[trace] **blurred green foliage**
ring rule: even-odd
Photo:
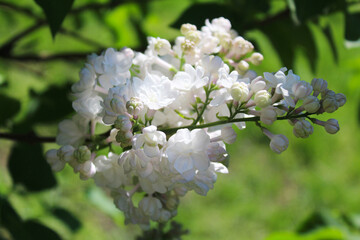
[[[191,231],[183,239],[255,239],[280,240],[360,239],[360,193],[360,138],[359,134],[360,114],[360,50],[358,41],[360,37],[360,2],[353,0],[287,0],[258,1],[242,0],[188,0],[176,1],[168,0],[148,1],[92,0],[58,1],[0,0],[0,133],[12,133],[23,134],[25,142],[21,143],[0,139],[0,239],[131,239],[142,233],[137,226],[124,226],[122,213],[116,209],[107,194],[94,186],[92,181],[83,182],[68,168],[54,175],[44,161],[43,152],[57,146],[51,142],[43,145],[28,142],[32,136],[55,136],[57,123],[72,114],[70,84],[76,81],[87,54],[100,51],[108,47],[120,48],[127,46],[139,50],[144,50],[147,36],[158,36],[172,40],[180,33],[176,28],[187,22],[202,26],[205,19],[223,16],[230,19],[234,28],[246,38],[252,41],[265,58],[264,63],[254,69],[259,73],[266,71],[275,71],[284,66],[291,68],[305,80],[309,81],[316,76],[326,79],[332,89],[346,94],[348,100],[347,105],[331,116],[339,120],[342,129],[336,136],[330,136],[319,127],[315,127],[315,134],[306,140],[293,138],[290,126],[277,124],[271,128],[274,132],[287,134],[291,142],[288,150],[281,155],[276,155],[269,150],[267,141],[255,126],[250,125],[239,133],[237,143],[229,146],[230,160],[230,175],[220,175],[214,189],[205,198],[192,193],[181,200],[179,213],[175,220]]]

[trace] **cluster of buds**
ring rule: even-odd
[[[67,163],[78,173],[83,181],[92,177],[98,186],[110,190],[115,204],[125,215],[126,223],[138,224],[144,228],[149,227],[150,221],[165,222],[176,215],[180,197],[192,190],[203,196],[214,187],[218,173],[228,174],[227,164],[229,158],[225,144],[233,144],[237,137],[235,129],[244,129],[247,122],[254,122],[269,139],[270,149],[279,154],[288,148],[289,141],[285,135],[272,133],[265,125],[270,125],[277,121],[286,120],[293,126],[294,136],[302,138],[308,138],[314,131],[312,123],[323,126],[328,133],[336,133],[339,129],[338,123],[334,118],[324,122],[312,116],[333,112],[346,103],[346,96],[328,89],[326,80],[315,79],[310,83],[302,80],[290,70],[283,68],[274,73],[267,72],[258,76],[250,67],[261,63],[263,56],[259,53],[253,53],[254,48],[252,44],[232,30],[230,22],[224,18],[218,18],[208,22],[199,31],[194,25],[184,24],[181,28],[182,36],[176,38],[174,47],[165,39],[148,37],[149,44],[145,53],[135,52],[128,48],[117,51],[109,48],[100,55],[92,54],[80,73],[80,80],[72,86],[72,90],[76,98],[73,105],[77,115],[60,123],[57,141],[61,148],[48,151],[46,155],[49,163],[54,171],[61,171]],[[142,194],[142,198],[137,204],[133,199],[134,194]],[[109,149],[108,155],[100,155],[98,150]],[[115,152],[115,146],[120,146],[123,152]]]

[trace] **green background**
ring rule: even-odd
[[[63,119],[72,116],[70,84],[78,80],[78,73],[86,60],[86,54],[110,47],[121,48],[125,46],[140,50],[146,46],[146,36],[157,36],[171,40],[181,33],[174,26],[188,22],[202,25],[205,18],[224,16],[231,18],[234,29],[255,44],[256,50],[264,54],[264,63],[254,69],[260,74],[265,71],[272,72],[284,66],[290,68],[304,80],[309,81],[314,77],[327,79],[330,89],[347,95],[347,104],[334,113],[318,116],[322,121],[332,117],[339,121],[341,129],[336,135],[329,135],[319,126],[314,126],[314,134],[307,139],[299,139],[292,135],[292,128],[286,121],[279,121],[270,127],[271,131],[287,135],[291,143],[288,150],[280,155],[273,153],[268,146],[268,140],[254,124],[248,123],[246,129],[239,131],[237,142],[227,148],[231,157],[228,175],[219,174],[215,187],[205,198],[191,191],[182,200],[175,220],[191,232],[182,239],[266,239],[271,240],[312,239],[360,239],[360,193],[360,138],[359,133],[360,103],[360,50],[358,46],[360,19],[357,14],[360,4],[355,1],[287,1],[283,0],[263,1],[135,1],[75,0],[70,12],[62,10],[66,16],[61,28],[61,16],[47,17],[53,32],[59,30],[54,39],[48,25],[44,24],[11,45],[5,45],[9,40],[45,17],[46,12],[51,10],[42,7],[42,1],[19,0],[15,1],[0,1],[0,132],[24,134],[33,132],[40,136],[56,136],[56,125]],[[42,156],[45,151],[59,146],[49,143],[41,145],[16,144],[12,141],[0,139],[0,239],[25,239],[11,235],[15,231],[24,231],[28,239],[44,239],[35,236],[58,236],[62,239],[132,239],[141,233],[140,227],[130,225],[125,227],[122,213],[114,207],[107,193],[96,187],[92,180],[84,182],[67,167],[62,172],[54,174],[55,182]],[[9,3],[30,10],[31,14],[8,7]],[[85,11],[81,6],[94,6]],[[57,56],[55,60],[48,56]]]

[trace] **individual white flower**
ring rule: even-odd
[[[331,134],[333,134],[337,133],[340,129],[338,122],[336,119],[331,119],[327,120],[324,124],[324,127],[326,131],[327,132]]]
[[[134,116],[138,116],[142,111],[144,108],[142,101],[139,98],[135,97],[131,97],[129,101],[126,102],[126,106],[128,113]]]
[[[294,135],[299,138],[306,138],[310,136],[313,132],[313,128],[312,124],[308,121],[304,120],[298,120],[295,124],[293,130]]]
[[[228,153],[227,153],[225,144],[222,142],[211,142],[209,145],[207,152],[209,158],[211,162],[219,162],[223,161],[229,157]]]
[[[58,133],[56,137],[56,143],[60,145],[69,145],[78,146],[84,142],[86,138],[89,133],[89,120],[86,119],[79,115],[74,115],[72,119],[66,119],[59,123],[58,129]]]
[[[209,80],[209,78],[204,76],[204,70],[201,66],[197,66],[196,69],[191,66],[192,65],[186,64],[184,66],[184,72],[182,71],[178,72],[174,77],[172,81],[174,88],[183,91],[189,91],[193,89],[197,89],[201,88],[207,84]]]
[[[303,99],[308,96],[310,95],[313,90],[312,86],[307,82],[303,81],[301,81],[293,85],[292,90],[292,91],[294,95],[297,99]]]
[[[118,188],[123,184],[129,184],[130,182],[126,175],[125,175],[123,167],[118,164],[119,155],[117,155],[111,152],[109,152],[108,156],[104,156],[104,155],[99,156],[94,160],[94,164],[96,168],[96,173],[94,176],[94,180],[96,184],[97,185],[101,187],[106,187],[111,188],[113,189]]]
[[[59,158],[57,154],[58,150],[54,149],[52,149],[46,152],[46,159],[49,164],[50,164],[52,171],[53,171],[57,172],[62,170],[65,167],[66,163],[67,162]]]
[[[188,188],[193,190],[200,195],[205,196],[206,196],[208,191],[214,187],[214,183],[216,182],[217,178],[216,172],[218,172],[226,174],[228,173],[228,169],[222,164],[217,162],[211,162],[210,167],[205,171],[198,171],[195,176],[193,181],[186,183],[185,183]]]
[[[83,163],[79,164],[74,167],[74,171],[75,173],[79,172],[80,174],[80,179],[82,180],[86,180],[94,176],[96,172],[96,168],[92,161],[91,162],[90,160]]]
[[[258,107],[263,108],[264,108],[270,105],[271,103],[271,95],[267,92],[269,91],[263,90],[261,90],[257,92],[254,97],[254,101]]]
[[[130,76],[130,72],[129,70],[132,64],[132,60],[134,56],[134,54],[132,50],[128,48],[125,48],[120,51],[117,51],[112,48],[108,48],[105,52],[101,61],[101,64],[97,71],[100,75],[99,80],[100,85],[105,89],[109,89],[114,86],[116,86],[120,84],[124,84]]]
[[[243,56],[253,51],[254,47],[252,43],[244,39],[243,37],[238,36],[232,40],[232,44],[231,44],[229,52],[227,55],[227,57],[236,60],[234,59],[238,59]],[[261,59],[259,58],[261,57],[256,55],[252,58],[254,58],[254,61]]]
[[[155,221],[159,219],[160,217],[162,206],[162,205],[159,199],[149,196],[148,197],[144,197],[139,203],[139,208],[142,212],[144,215],[148,216],[153,220]]]
[[[148,166],[149,164],[150,158],[145,155],[142,149],[132,149],[122,153],[119,158],[118,162],[124,169],[125,174],[128,174],[132,172],[140,172],[142,173],[142,177],[145,177],[151,174],[152,169],[147,168],[152,166]],[[145,174],[146,169],[150,170]]]
[[[235,131],[232,127],[233,126],[226,126],[221,129],[221,137],[224,142],[228,144],[232,144],[236,141],[237,135]]]
[[[204,69],[206,74],[204,75],[209,76],[210,80],[211,81],[215,79],[217,79],[218,75],[219,69],[223,67],[228,67],[226,64],[225,66],[221,58],[217,56],[209,55],[211,56],[206,56],[202,58],[200,64]]]
[[[216,84],[222,88],[219,90],[214,92],[213,100],[210,102],[210,106],[218,106],[223,104],[230,100],[243,101],[247,99],[249,92],[248,85],[249,79],[238,79],[239,75],[236,71],[232,71],[229,75],[229,67],[220,68],[218,72],[219,78]]]
[[[266,88],[266,83],[261,76],[259,76],[257,77],[251,81],[250,86],[251,92],[254,93],[255,93],[261,90],[265,90]]]
[[[230,90],[230,93],[232,97],[235,101],[244,102],[248,99],[249,91],[249,89],[248,84],[247,84],[244,82],[237,82],[233,84]]]
[[[197,31],[197,27],[196,26],[192,24],[186,23],[187,24],[182,24],[180,29],[181,33],[181,34],[185,35],[190,32],[195,31]]]
[[[274,135],[271,137],[270,146],[271,150],[279,154],[287,149],[289,144],[289,141],[287,137],[281,134],[277,134],[279,135]]]
[[[148,51],[150,51],[152,55],[158,55],[162,56],[170,53],[171,51],[171,46],[168,40],[157,37],[157,38],[152,37],[148,37],[148,39],[147,39],[149,44],[148,47]]]
[[[173,165],[174,169],[184,177],[186,181],[190,181],[194,178],[196,169],[197,170],[203,171],[209,168],[210,162],[209,158],[207,154],[208,145],[210,144],[210,138],[208,134],[202,129],[196,129],[191,131],[191,132],[187,129],[179,129],[177,133],[170,137],[165,152],[168,157],[168,161]]]
[[[211,22],[207,19],[206,18],[205,25],[207,25],[201,28],[202,32],[206,34],[211,34],[215,37],[219,39],[219,43],[224,47],[228,47],[231,41],[231,24],[229,20],[222,17],[218,18],[214,18]]]
[[[264,58],[262,54],[257,52],[256,52],[252,54],[249,59],[250,62],[255,65],[260,65],[262,62]]]
[[[155,75],[147,74],[144,80],[135,77],[133,80],[133,87],[136,98],[137,97],[143,101],[144,105],[153,110],[158,110],[167,106],[171,104],[175,100],[177,93],[172,87],[171,81],[166,77],[159,77]]]
[[[142,130],[143,134],[136,134],[133,141],[134,141],[133,146],[135,149],[139,149],[143,147],[144,152],[149,158],[155,157],[160,155],[160,152],[159,145],[162,146],[166,143],[166,136],[164,132],[158,131],[156,126],[151,125],[151,126],[146,127]]]
[[[106,124],[113,124],[119,114],[120,115],[126,113],[127,109],[126,105],[133,95],[132,89],[128,86],[131,84],[129,82],[125,85],[118,86],[110,89],[108,95],[103,102],[104,110],[103,122]]]
[[[276,88],[276,92],[277,94],[281,94],[284,98],[286,104],[292,107],[295,107],[295,103],[293,97],[292,87],[297,83],[300,81],[300,77],[297,75],[293,74],[292,70],[289,70],[287,75],[285,75],[284,71],[286,71],[286,67],[285,69],[282,69],[274,74],[273,74],[266,72],[264,74],[265,79],[269,82],[270,87]]]
[[[94,69],[92,65],[88,64],[85,64],[85,67],[80,71],[79,76],[80,80],[72,85],[71,89],[75,96],[80,97],[91,95],[92,92],[95,87],[96,83],[96,74]]]
[[[265,124],[269,125],[273,124],[274,120],[275,122],[277,118],[277,115],[276,108],[272,107],[273,106],[268,106],[268,107],[261,109],[260,121],[261,121]]]
[[[237,65],[237,69],[241,72],[239,73],[244,73],[248,70],[250,66],[248,62],[244,60],[241,60]]]
[[[84,117],[89,119],[94,120],[99,117],[100,117],[100,113],[102,112],[102,103],[103,99],[99,96],[95,95],[90,95],[92,96],[83,97],[76,100],[71,104],[76,112]]]

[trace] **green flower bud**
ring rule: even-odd
[[[78,161],[76,162],[83,163],[87,161],[90,160],[91,156],[91,152],[88,148],[87,146],[79,146],[74,152],[74,158]]]

